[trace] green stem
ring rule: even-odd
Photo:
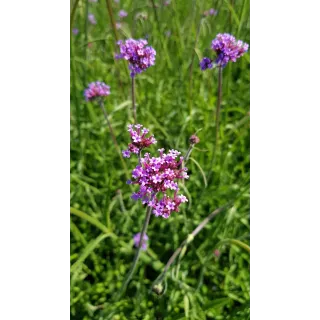
[[[218,95],[217,99],[216,116],[216,134],[215,149],[215,153],[218,147],[219,139],[220,120],[220,114],[222,95],[222,66],[219,66],[218,73]]]
[[[79,0],[75,0],[75,2],[72,8],[70,19],[70,34],[72,31],[72,29],[75,16],[75,12],[79,2]]]
[[[216,156],[219,146],[219,140],[220,120],[220,113],[222,97],[222,66],[218,66],[218,86],[217,99],[217,103],[215,121],[216,130],[215,135],[215,141],[212,158],[210,165],[210,167],[208,177],[208,182],[210,181],[213,170],[213,167],[215,162]]]
[[[103,100],[101,99],[98,101],[108,125],[110,133],[111,136],[116,149],[118,153],[123,166],[126,174],[127,179],[129,180],[130,178],[128,171],[128,169],[124,160],[119,146],[115,137],[113,129],[109,120],[107,112],[104,106]]]
[[[192,88],[192,79],[193,67],[195,55],[195,51],[198,41],[200,33],[203,17],[201,17],[197,30],[195,41],[193,49],[191,61],[189,73],[189,103],[190,115],[192,110],[191,106]]]
[[[135,124],[137,124],[136,106],[135,99],[135,80],[133,76],[132,78],[132,84],[131,88],[132,94],[132,106],[134,121]]]
[[[121,297],[124,293],[125,292],[128,285],[133,276],[136,269],[137,264],[139,260],[142,245],[144,236],[146,233],[149,223],[152,210],[152,206],[148,206],[146,212],[146,216],[141,233],[140,234],[140,241],[131,267],[128,273],[121,289],[117,298],[117,300],[121,298]],[[152,201],[155,195],[152,195],[151,199]]]
[[[116,41],[118,41],[118,36],[116,27],[114,18],[112,8],[112,4],[111,6],[110,0],[106,0],[106,3],[109,16],[111,25],[112,28],[115,36]]]

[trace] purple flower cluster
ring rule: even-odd
[[[123,18],[127,16],[128,15],[126,11],[124,10],[120,10],[118,14],[120,18]]]
[[[102,97],[110,95],[110,87],[104,83],[99,81],[97,81],[89,84],[88,88],[85,89],[84,94],[86,101],[90,101],[98,97]]]
[[[139,154],[141,150],[153,144],[157,143],[157,142],[153,135],[149,137],[145,136],[149,133],[149,129],[145,128],[141,129],[143,127],[140,123],[136,125],[128,125],[128,130],[130,134],[132,142],[128,145],[128,149],[123,151],[122,152],[123,156],[127,158],[129,158],[131,154],[132,153]]]
[[[141,233],[136,233],[138,234],[135,234],[133,238],[135,247],[137,247],[138,249],[139,245],[141,236]],[[144,250],[148,249],[147,248],[147,240],[149,239],[146,233],[143,237],[141,249]]]
[[[216,64],[224,66],[230,61],[235,62],[239,58],[246,52],[248,51],[249,45],[240,40],[236,40],[235,37],[229,34],[225,33],[226,34],[218,34],[216,38],[212,42],[211,47],[217,54]]]
[[[218,11],[212,8],[206,11],[203,12],[204,16],[213,15],[217,15]]]
[[[141,39],[139,40],[129,39],[124,42],[120,40],[118,44],[120,48],[120,54],[116,55],[117,60],[118,59],[122,58],[129,61],[129,68],[131,71],[130,75],[133,77],[138,74],[144,71],[151,66],[155,64],[155,58],[156,52],[151,46],[147,46],[147,40]]]
[[[212,41],[211,48],[216,52],[217,56],[216,60],[214,62],[217,66],[221,66],[224,67],[230,61],[234,62],[248,51],[249,45],[240,40],[236,40],[235,37],[229,34],[225,33],[226,34],[218,34],[216,38]],[[208,58],[204,58],[200,63],[201,70],[211,69],[213,67],[213,60]]]
[[[94,15],[90,13],[89,15],[88,13],[88,20],[91,22],[89,23],[96,25],[94,24],[98,24],[97,23],[95,19],[95,16]]]
[[[142,159],[140,164],[132,171],[133,181],[128,181],[129,184],[138,184],[140,187],[139,191],[132,194],[132,199],[137,200],[141,200],[143,204],[147,204],[153,208],[153,214],[156,216],[162,216],[163,218],[167,218],[171,215],[172,211],[178,212],[180,204],[188,201],[184,195],[178,195],[179,188],[176,179],[186,179],[190,177],[186,174],[187,168],[181,168],[183,157],[177,159],[180,154],[181,153],[175,150],[170,150],[167,155],[164,153],[164,149],[159,149],[160,157],[150,157],[150,153],[146,153]],[[172,198],[166,193],[170,190],[174,190],[174,194]],[[162,199],[158,199],[157,196],[159,192],[163,193]]]

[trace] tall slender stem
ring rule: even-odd
[[[151,0],[153,9],[157,24],[159,30],[158,30],[161,35],[160,27],[160,24],[157,12],[156,7],[154,0]]]
[[[118,36],[116,27],[114,18],[112,8],[112,4],[111,6],[110,0],[106,0],[106,3],[109,16],[111,25],[112,28],[115,36],[116,41],[118,41]]]
[[[189,104],[190,114],[192,109],[191,106],[192,88],[192,79],[193,67],[195,55],[195,51],[198,41],[200,33],[203,17],[201,17],[198,26],[195,41],[192,54],[191,62],[189,72]]]
[[[114,133],[113,129],[109,120],[108,115],[105,108],[102,100],[99,100],[99,104],[101,109],[102,109],[104,116],[107,122],[112,139],[117,150],[121,150],[120,149],[115,136]]]
[[[125,162],[121,153],[121,151],[116,139],[113,129],[109,120],[107,112],[104,106],[103,100],[99,98],[98,102],[100,107],[101,108],[108,125],[110,133],[112,139],[116,149],[118,153],[122,164],[124,168],[127,179],[129,180],[130,178],[127,166]]]
[[[218,73],[218,95],[217,99],[216,116],[216,134],[215,149],[219,148],[218,147],[219,139],[220,119],[220,114],[222,95],[222,66],[219,66]]]
[[[146,215],[142,230],[140,234],[140,239],[138,247],[136,251],[132,265],[128,273],[120,291],[118,295],[117,300],[121,297],[126,290],[127,286],[132,278],[134,274],[140,255],[144,236],[146,233],[149,223],[152,210],[152,206],[148,206],[146,211]],[[151,200],[153,199],[155,195],[151,195]]]
[[[216,117],[216,126],[215,143],[213,151],[212,159],[210,165],[210,170],[208,176],[208,184],[210,180],[213,170],[213,166],[215,162],[217,150],[218,150],[219,139],[220,121],[220,113],[222,97],[222,66],[219,66],[218,73],[218,89],[217,98]]]
[[[136,78],[132,77],[132,106],[134,121],[135,125],[137,122],[136,108],[135,97],[135,79]]]

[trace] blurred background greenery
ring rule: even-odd
[[[250,240],[249,211],[250,142],[249,119],[250,74],[249,69],[250,51],[235,63],[230,63],[223,71],[223,88],[220,131],[221,145],[213,166],[212,162],[215,137],[215,113],[217,94],[217,70],[200,71],[199,60],[204,56],[211,56],[210,44],[217,34],[227,32],[250,44],[249,37],[249,0],[200,1],[169,1],[127,0],[109,1],[115,22],[122,23],[114,33],[107,7],[108,1],[99,0],[95,2],[72,0],[71,5],[72,20],[71,30],[71,197],[71,226],[71,319],[249,319],[249,269],[250,259],[248,250],[237,244],[236,240],[248,245]],[[135,251],[132,236],[141,230],[145,215],[143,206],[131,199],[131,186],[126,184],[126,174],[114,146],[102,113],[97,104],[84,102],[83,91],[90,82],[100,80],[111,86],[111,93],[105,104],[120,147],[123,151],[130,140],[126,125],[132,122],[130,80],[127,63],[113,59],[118,52],[115,38],[145,38],[157,52],[156,65],[136,77],[136,97],[138,122],[149,128],[159,142],[147,152],[155,152],[158,148],[175,149],[185,153],[189,146],[188,139],[196,130],[201,141],[194,149],[188,164],[190,179],[179,187],[189,200],[179,213],[175,213],[167,220],[152,216],[148,230],[149,248],[141,256],[137,272],[121,300],[114,300],[131,265]],[[231,200],[232,205],[207,225],[193,240],[182,259],[173,264],[167,275],[164,294],[158,296],[149,289],[176,248],[207,215]],[[129,172],[136,166],[136,158],[125,159]],[[204,17],[202,13],[211,8],[218,10],[218,14]],[[129,14],[120,20],[118,14],[121,9]],[[92,25],[87,16],[93,14],[97,23]]]

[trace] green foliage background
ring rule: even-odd
[[[229,240],[236,239],[249,245],[249,144],[249,71],[250,51],[235,63],[230,63],[223,71],[223,92],[220,129],[221,143],[213,168],[211,164],[215,139],[215,114],[217,94],[217,70],[199,71],[199,60],[204,56],[211,56],[210,43],[217,33],[229,32],[249,44],[249,1],[241,0],[210,1],[174,0],[166,7],[163,1],[154,1],[156,9],[149,0],[120,0],[120,4],[110,1],[117,22],[119,9],[129,12],[117,33],[119,39],[147,37],[149,44],[157,50],[156,65],[136,77],[137,106],[138,122],[149,128],[159,142],[147,151],[155,154],[158,148],[175,149],[185,153],[189,146],[188,139],[197,129],[200,142],[193,151],[188,165],[190,178],[180,190],[190,199],[179,213],[175,213],[167,220],[153,216],[148,229],[149,249],[141,255],[137,271],[124,296],[119,300],[114,299],[131,265],[135,251],[132,238],[134,234],[141,231],[146,209],[131,199],[131,186],[126,184],[126,173],[113,144],[101,110],[95,103],[84,103],[83,90],[92,81],[100,80],[111,86],[111,93],[105,104],[120,147],[124,150],[129,141],[127,124],[132,123],[130,81],[126,62],[114,60],[114,54],[118,52],[105,1],[94,3],[73,0],[71,8],[75,8],[73,26],[79,29],[79,35],[71,35],[71,247],[71,319],[249,319],[249,252]],[[220,214],[199,233],[188,247],[184,256],[172,266],[167,275],[165,294],[158,296],[149,289],[176,248],[207,215],[232,199],[232,206]],[[201,19],[201,13],[211,8],[218,9],[218,15]],[[138,161],[133,157],[125,160],[129,174]],[[87,13],[94,13],[98,25],[92,25],[86,20]],[[202,21],[198,43],[194,49],[198,25]],[[135,17],[140,12],[146,13],[147,19]],[[194,63],[190,81],[190,67],[194,52]],[[215,248],[221,250],[218,258],[214,253]]]

